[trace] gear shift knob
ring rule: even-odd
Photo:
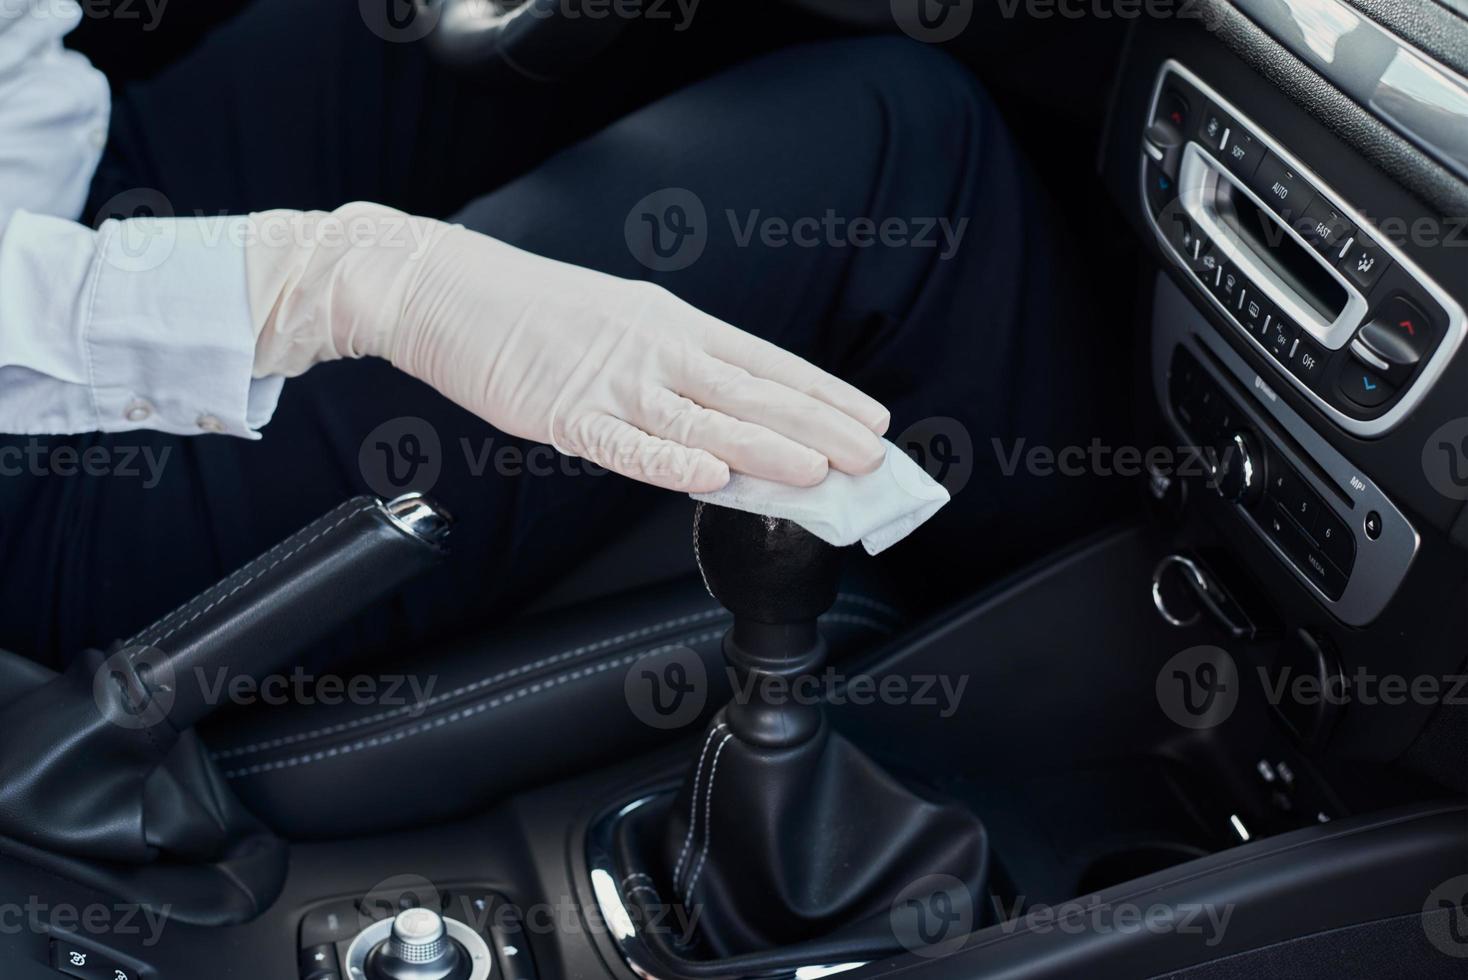
[[[709,592],[739,620],[768,624],[813,622],[835,602],[840,568],[839,551],[793,522],[700,503],[694,516],[694,544],[696,558]]]
[[[823,713],[818,705],[796,701],[781,694],[805,676],[815,674],[825,664],[827,649],[817,627],[817,620],[835,602],[840,570],[840,552],[794,523],[701,503],[694,514],[694,548],[709,593],[734,615],[734,623],[722,642],[725,659],[739,676],[746,697],[736,697],[725,710],[729,729],[746,743],[768,749],[789,748],[806,742],[823,729]]]

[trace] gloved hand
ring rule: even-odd
[[[245,259],[258,338],[255,376],[297,376],[316,363],[343,357],[381,356],[508,434],[543,442],[634,479],[685,492],[708,492],[722,487],[735,471],[798,486],[817,485],[830,467],[859,476],[882,464],[889,413],[873,399],[798,357],[699,311],[656,285],[618,278],[531,254],[472,231],[369,204],[352,204],[332,212],[267,212],[253,215]]]

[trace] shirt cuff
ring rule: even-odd
[[[244,248],[248,216],[176,219],[142,218],[105,222],[99,230],[92,276],[81,302],[81,336],[98,431],[115,432],[146,428],[182,435],[222,433],[254,440],[273,414],[284,382],[283,378],[252,379],[256,340],[248,299]]]

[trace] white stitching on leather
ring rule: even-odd
[[[415,704],[390,709],[370,716],[312,730],[213,753],[212,758],[220,760],[282,747],[326,735],[336,734],[425,709],[525,673],[588,653],[642,638],[654,633],[726,615],[724,609],[717,608],[665,621],[583,645],[496,673]]]
[[[165,642],[181,629],[190,624],[319,539],[353,518],[378,506],[375,500],[363,504],[345,514],[334,523],[320,530],[288,552],[279,556],[267,566],[255,571],[228,591],[217,595],[212,601],[186,620],[175,624],[165,633],[156,639],[144,639],[150,631],[162,628],[169,620],[182,616],[195,603],[210,596],[211,592],[228,585],[231,579],[246,573],[269,557],[273,551],[289,546],[294,538],[310,530],[309,526],[295,536],[287,539],[226,579],[212,590],[207,591],[192,603],[187,604],[158,624],[129,641],[126,646],[139,645],[156,646]]]
[[[316,762],[403,740],[434,729],[442,728],[522,698],[531,696],[575,680],[631,664],[645,657],[690,643],[702,642],[722,636],[724,630],[718,629],[684,638],[684,642],[639,651],[587,667],[583,667],[519,689],[508,694],[457,710],[427,722],[369,738],[344,746],[339,746],[287,759],[258,764],[224,773],[225,777],[232,779]]]
[[[718,766],[723,750],[734,736],[729,732],[720,743],[715,753],[706,790],[705,805],[705,825],[704,840],[699,859],[691,874],[690,879],[684,892],[684,904],[690,901],[709,852],[711,837],[711,829],[712,797]]]
[[[692,523],[692,543],[696,566],[706,593],[717,601],[712,589],[708,581],[706,572],[702,563],[699,530],[702,516],[705,506],[704,501],[698,501],[695,506],[694,517]]]
[[[279,552],[289,547],[298,539],[329,519],[340,509],[350,505],[350,500],[280,542],[198,596],[173,611],[125,643],[131,645],[148,642],[144,638],[173,625],[183,616],[240,576],[246,574]],[[374,502],[365,501],[347,515],[346,519],[376,507]],[[341,524],[337,522],[330,530]],[[179,627],[175,626],[169,635]]]
[[[697,821],[698,805],[698,790],[702,775],[703,768],[709,749],[718,733],[727,729],[727,725],[722,722],[708,730],[695,770],[691,796],[691,805],[688,830],[678,858],[675,864],[673,883],[675,890],[684,863],[691,847]]]
[[[409,715],[516,676],[559,662],[675,627],[725,615],[725,610],[718,608],[687,615],[590,643],[494,674],[417,703],[380,712],[366,717],[246,745],[212,752],[210,757],[220,761],[284,747],[317,738],[336,734],[388,720],[399,715]],[[836,613],[829,613],[820,618],[825,621],[861,626],[878,631],[891,633],[892,626],[865,617]],[[842,593],[837,601],[858,602],[862,597]]]
[[[671,644],[640,651],[612,660],[602,662],[591,668],[581,668],[520,689],[508,695],[455,711],[429,722],[360,741],[354,744],[225,772],[225,777],[232,779],[307,764],[401,740],[469,718],[519,698],[533,695],[570,681],[632,663],[646,656],[691,643],[703,642],[723,635],[723,628],[683,638],[683,644]],[[828,614],[830,620],[866,625],[889,632],[892,628],[863,617]]]

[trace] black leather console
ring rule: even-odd
[[[7,700],[0,704],[0,728],[7,736],[0,758],[0,850],[153,909],[169,908],[175,918],[208,925],[239,921],[263,911],[279,892],[286,865],[286,846],[237,801],[203,748],[193,726],[219,705],[218,694],[237,680],[256,680],[440,557],[448,520],[430,503],[413,495],[386,505],[371,497],[348,501],[265,553],[136,637],[110,651],[83,651],[60,676],[14,667],[5,671]]]
[[[292,837],[333,837],[406,826],[472,811],[518,789],[633,755],[695,730],[729,695],[718,644],[730,619],[695,577],[540,615],[434,652],[431,658],[409,658],[381,669],[379,691],[395,684],[406,703],[392,706],[324,704],[239,713],[206,734],[215,760],[236,794],[280,832]],[[696,654],[709,686],[697,693],[703,707],[660,728],[642,700],[651,691],[628,687],[630,668],[642,659],[677,655],[684,650]],[[837,653],[868,648],[895,633],[903,618],[890,605],[855,592],[843,592],[821,623]],[[402,791],[383,794],[383,780],[411,774]]]

